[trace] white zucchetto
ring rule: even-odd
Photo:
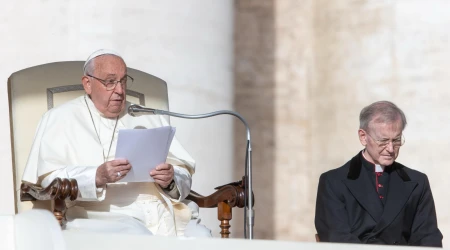
[[[99,49],[91,54],[87,59],[84,64],[83,68],[83,72],[85,72],[85,69],[88,63],[93,59],[99,56],[106,55],[114,55],[123,59],[121,55],[120,55],[116,52],[112,50],[106,49]]]

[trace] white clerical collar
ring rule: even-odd
[[[380,165],[376,164],[375,165],[375,172],[384,172],[385,166]]]
[[[375,172],[384,172],[385,166],[380,165],[376,164],[374,164],[375,166]],[[363,155],[364,158],[369,162],[371,162],[366,158],[365,154],[366,150],[364,150],[362,155]]]

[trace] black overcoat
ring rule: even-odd
[[[385,205],[381,201],[370,177],[363,172],[362,159],[362,151],[341,167],[322,174],[319,181],[316,205],[315,226],[321,242],[343,242],[400,245],[414,245],[442,247],[442,235],[437,226],[435,207],[427,175],[406,167],[399,163],[395,162],[390,166],[390,176]]]

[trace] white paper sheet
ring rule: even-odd
[[[168,126],[150,129],[127,129],[119,130],[115,159],[122,158],[128,159],[132,167],[128,174],[119,182],[153,182],[154,180],[150,177],[149,172],[161,163],[165,163],[169,150],[170,146],[176,130],[174,127]]]

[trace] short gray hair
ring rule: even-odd
[[[374,103],[373,103],[366,107],[362,109],[359,117],[360,123],[360,129],[367,131],[371,122],[380,123],[391,123],[401,119],[402,123],[402,132],[407,124],[406,116],[405,116],[404,112],[393,103],[388,101],[379,101]]]
[[[94,62],[95,58],[94,58],[90,60],[86,63],[86,64],[84,68],[84,75],[93,74],[94,74],[95,67],[95,63]]]

